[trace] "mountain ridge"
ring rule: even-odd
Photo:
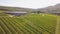
[[[17,7],[10,7],[4,6],[0,6],[0,10],[12,11],[25,11],[30,12],[37,11],[35,12],[40,11],[46,13],[60,13],[60,3],[53,6],[49,6],[44,8],[33,9],[29,8]]]

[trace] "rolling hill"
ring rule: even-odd
[[[30,12],[35,10],[31,8],[26,8],[20,7],[16,7],[4,6],[0,6],[0,10],[9,11],[23,11]]]
[[[35,12],[39,11],[45,13],[55,14],[60,15],[60,4],[57,4],[53,6],[48,6],[48,7],[35,9],[29,8],[17,7],[12,7],[4,6],[0,6],[0,10],[9,11],[18,11],[27,12],[32,13],[30,12]]]
[[[36,10],[41,11],[42,11],[46,13],[54,13],[60,15],[60,3],[53,6],[49,6],[44,8],[39,8]]]

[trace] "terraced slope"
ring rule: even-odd
[[[17,17],[13,16],[15,17],[4,16],[0,16],[0,34],[55,34],[56,25],[56,21],[57,17],[53,15],[48,15],[50,14],[46,15],[48,14],[31,14],[29,15]],[[0,15],[2,15],[1,13]]]

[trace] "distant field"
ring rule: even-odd
[[[57,20],[57,16],[49,14],[31,14],[23,16],[22,16],[16,17],[18,16],[14,17],[16,16],[12,17],[7,16],[9,15],[3,14],[0,13],[0,34],[55,34],[56,24]],[[2,15],[3,15],[3,16],[2,17]]]

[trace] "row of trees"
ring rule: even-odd
[[[45,13],[41,11],[34,11],[31,13],[39,13],[37,14],[41,13]]]

